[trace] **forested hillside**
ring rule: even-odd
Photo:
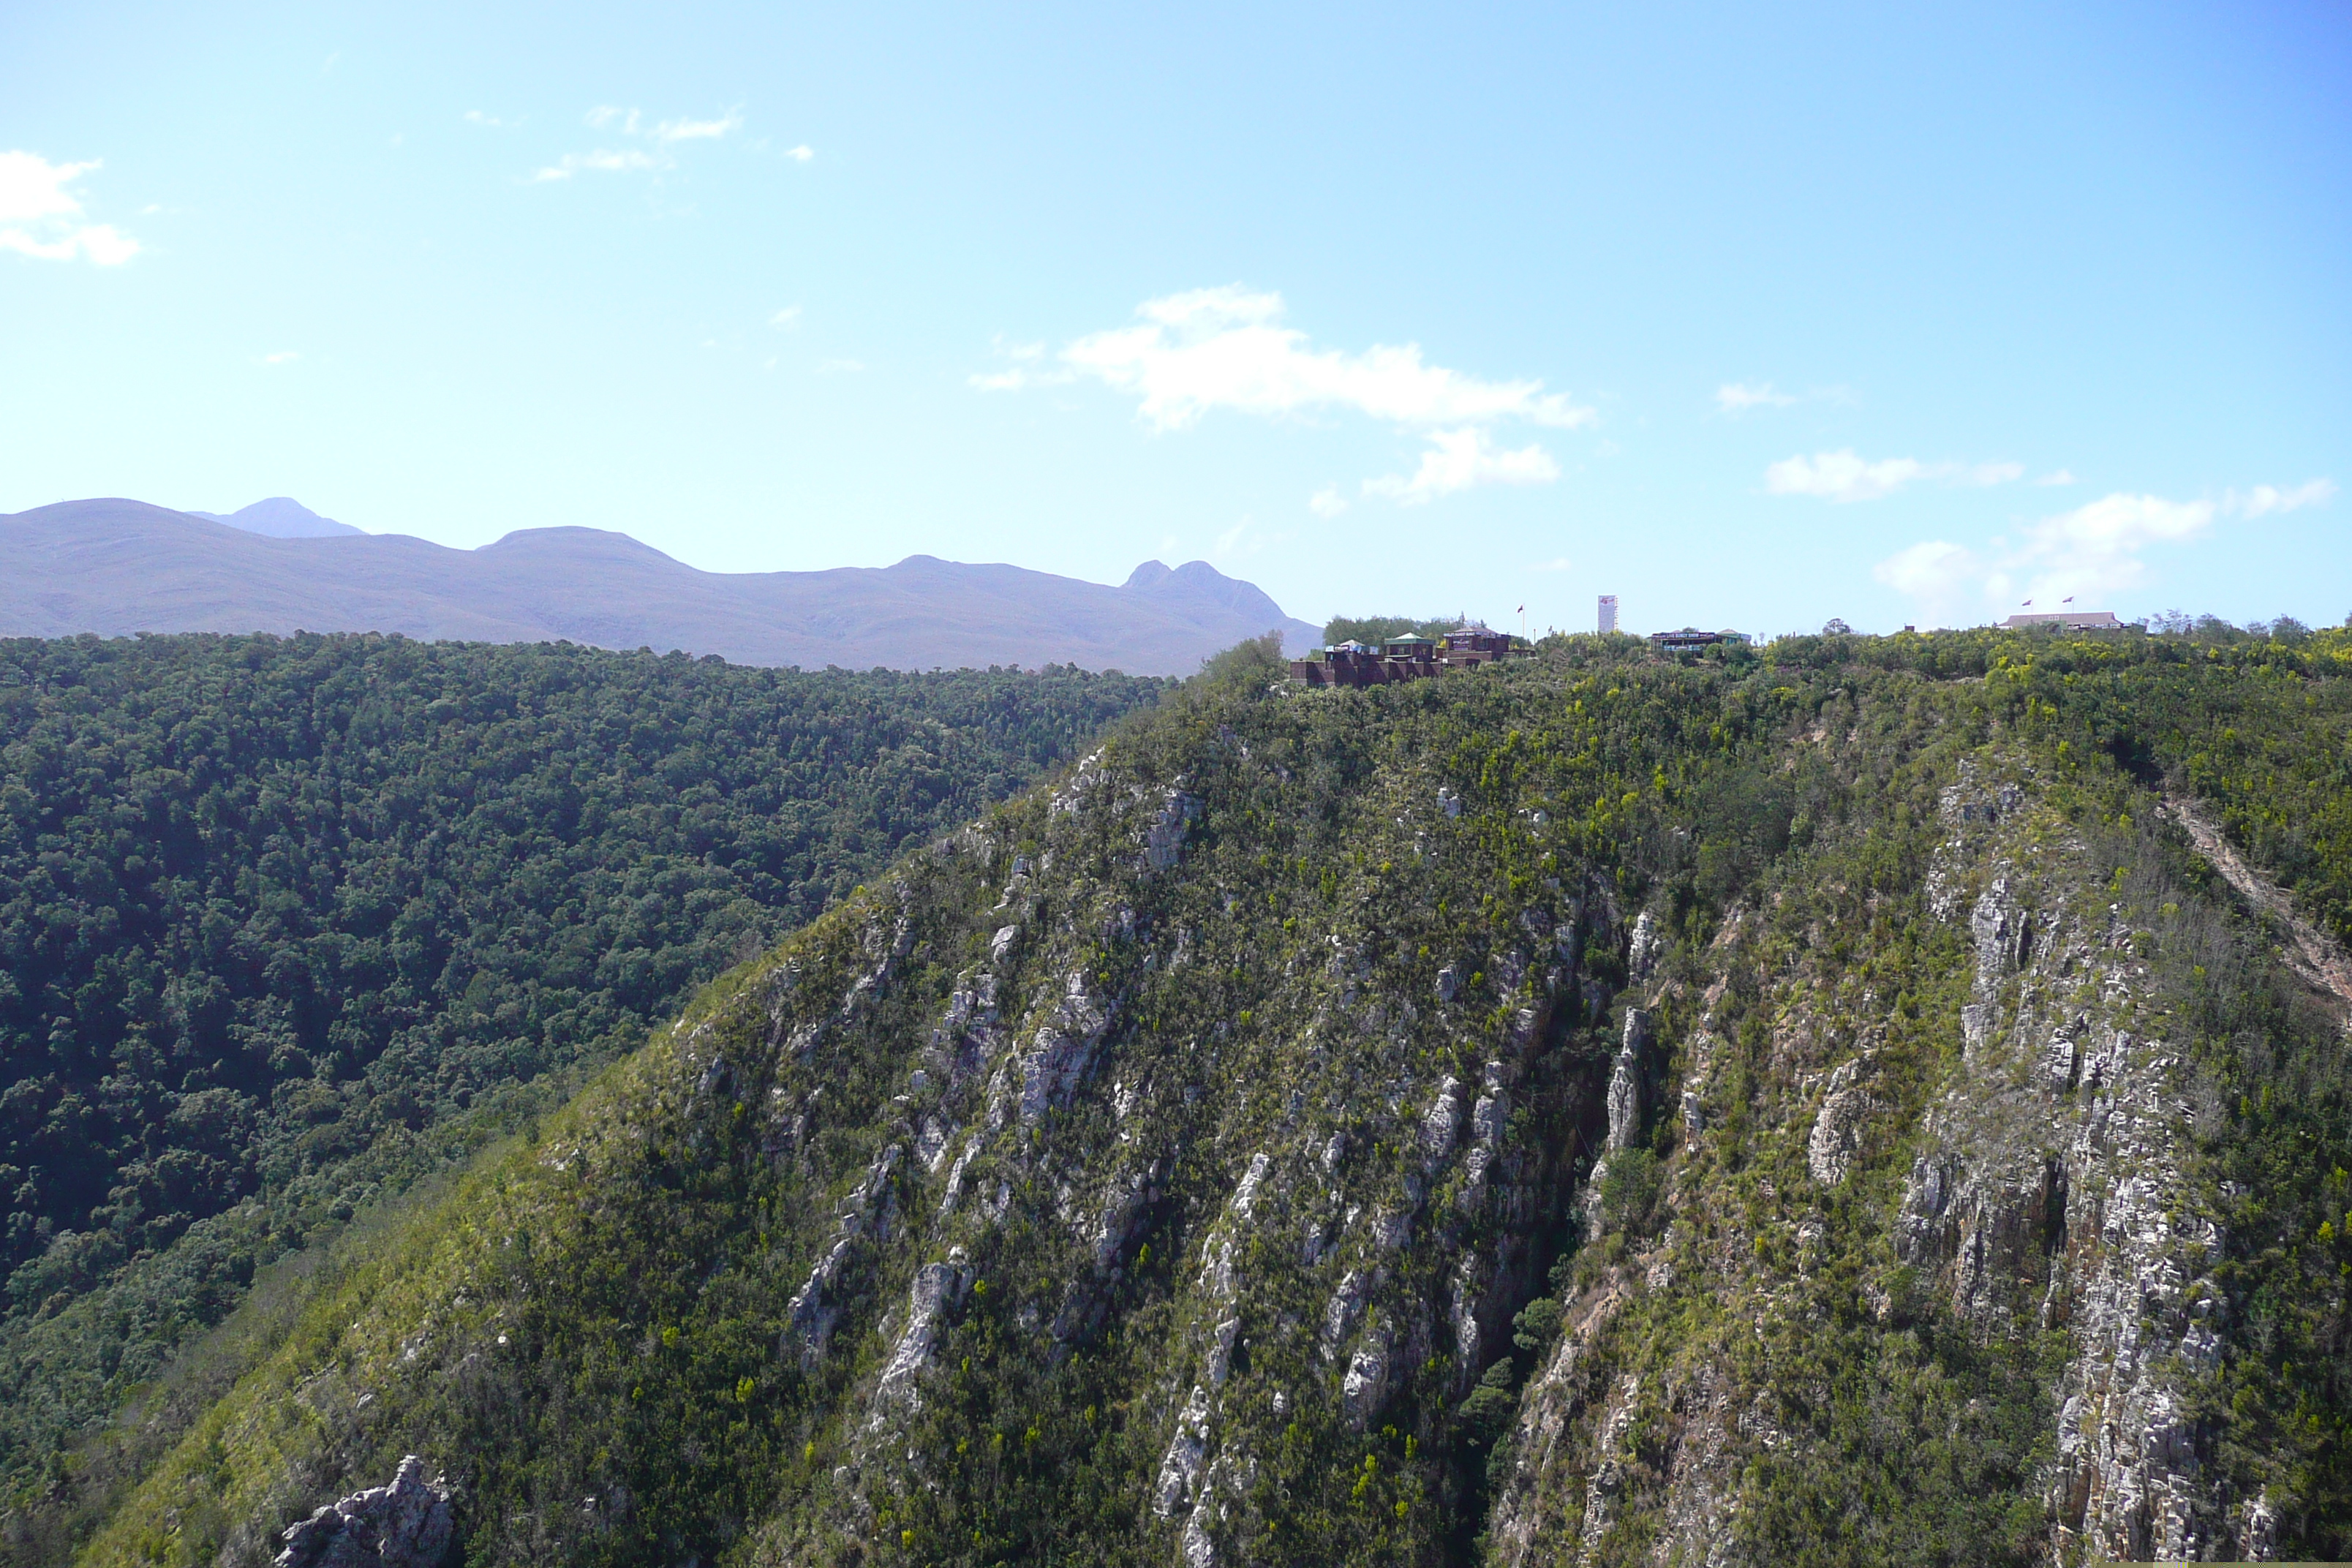
[[[1348,691],[1289,687],[1273,648],[1245,646],[1045,784],[920,847],[793,936],[730,972],[564,1107],[362,1248],[118,1506],[82,1555],[88,1563],[261,1563],[311,1510],[394,1478],[469,1563],[1976,1563],[2352,1556],[2352,1073],[2330,931],[2352,928],[2352,634],[2252,637],[2203,635],[1833,637],[1664,662],[1630,638],[1558,638],[1527,659],[1410,685]],[[2195,847],[2201,834],[2264,901],[2251,904]],[[2283,956],[2295,907],[2317,926]]]
[[[377,637],[174,637],[0,642],[0,1171],[8,1315],[0,1331],[0,1469],[21,1519],[73,1468],[56,1446],[159,1370],[174,1346],[225,1315],[261,1268],[567,1092],[566,1070],[631,1048],[691,991],[837,901],[910,841],[957,825],[1160,689],[1163,683],[1076,671],[796,672],[557,646],[428,645]]]

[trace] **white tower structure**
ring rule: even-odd
[[[1603,634],[1614,633],[1618,628],[1618,597],[1614,595],[1601,595],[1598,601],[1598,631]]]

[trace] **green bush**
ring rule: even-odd
[[[1633,1236],[1646,1235],[1656,1224],[1664,1184],[1664,1166],[1656,1154],[1649,1148],[1636,1146],[1610,1153],[1601,1188],[1602,1221],[1607,1227]]]

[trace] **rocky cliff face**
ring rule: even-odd
[[[1492,1362],[1557,1248],[1585,1121],[1600,1116],[1606,1062],[1579,1042],[1606,1012],[1609,983],[1585,962],[1622,941],[1611,892],[1577,876],[1543,878],[1494,942],[1398,951],[1398,934],[1349,917],[1286,921],[1272,952],[1246,938],[1238,889],[1185,873],[1199,777],[1163,787],[1096,755],[1051,799],[1037,855],[976,833],[942,846],[934,859],[977,894],[907,933],[919,949],[986,952],[958,973],[899,1089],[904,1121],[873,1170],[900,1171],[908,1284],[877,1280],[879,1371],[853,1373],[847,1404],[866,1412],[801,1509],[770,1531],[755,1555],[779,1563],[842,1561],[846,1544],[907,1529],[955,1469],[920,1426],[928,1400],[951,1407],[940,1354],[970,1289],[1054,1375],[1097,1354],[1108,1326],[1150,1312],[1157,1348],[1146,1376],[1124,1391],[1144,1521],[1186,1564],[1252,1560],[1285,1522],[1270,1482],[1300,1436],[1397,1444],[1400,1426],[1446,1409]],[[1381,783],[1382,808],[1427,832],[1444,818],[1430,784],[1402,772]],[[1175,1030],[1182,999],[1259,971],[1244,1007],[1215,1007]],[[1232,735],[1214,766],[1287,782]],[[1138,1298],[1156,1239],[1169,1256],[1146,1307]],[[728,1062],[729,1078],[772,1075],[778,1064]],[[828,995],[814,994],[794,1007],[839,1017]],[[808,1027],[793,1011],[770,1031],[792,1037]]]
[[[1953,1314],[1986,1334],[2024,1321],[2064,1332],[2069,1347],[2056,1396],[2056,1443],[2045,1494],[2056,1552],[2126,1560],[2249,1555],[2248,1521],[2256,1499],[2230,1500],[2208,1474],[2203,1437],[2187,1414],[2188,1384],[2221,1357],[2221,1290],[2206,1269],[2224,1255],[2214,1197],[2194,1179],[2188,1075],[2119,906],[2100,902],[2083,847],[2045,821],[2036,834],[2025,789],[1967,778],[1945,790],[1941,816],[1952,830],[1929,873],[1930,917],[1966,924],[1974,959],[1960,1065],[1925,1117],[1896,1224],[1895,1254],[1948,1289]]]
[[[1685,1047],[1673,1220],[1664,1233],[1591,1276],[1524,1404],[1492,1517],[1488,1552],[1496,1563],[1643,1561],[1728,1563],[1773,1561],[1759,1473],[1824,1436],[1821,1393],[1771,1385],[1809,1358],[1772,1341],[1842,1315],[1864,1340],[1916,1340],[1922,1329],[2039,1352],[2010,1359],[2006,1393],[2021,1407],[2008,1476],[2021,1493],[2004,1545],[2022,1560],[2269,1558],[2277,1523],[2268,1500],[2216,1474],[2213,1423],[2196,1412],[2203,1383],[2231,1352],[2231,1321],[2214,1268],[2228,1253],[2221,1194],[2198,1156],[2193,1078],[2149,973],[2149,934],[2126,920],[2088,847],[2042,796],[2028,768],[1990,758],[1964,760],[1937,795],[1937,842],[1906,914],[1909,940],[1943,957],[1953,1007],[1942,1021],[1841,970],[1772,942],[1775,910],[1730,923],[1687,984],[1707,984]],[[1726,1049],[1713,1003],[1759,958],[1780,971],[1759,998],[1772,1025],[1761,1081],[1748,1080],[1766,1135],[1735,1176],[1721,1156]],[[1819,1289],[1825,1262],[1843,1254],[1845,1300]],[[1812,1432],[1782,1426],[1792,1402]],[[1803,1158],[1770,1158],[1775,1135]]]

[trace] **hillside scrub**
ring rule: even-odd
[[[1047,782],[916,850],[794,935],[717,980],[646,1046],[362,1255],[123,1502],[84,1555],[89,1563],[263,1562],[283,1525],[417,1454],[452,1478],[467,1562],[856,1563],[1633,1563],[1681,1553],[1743,1563],[2071,1563],[2113,1553],[2344,1555],[2352,1505],[2346,1299],[2352,1118],[2339,1014],[2276,960],[2273,941],[2157,810],[2166,788],[2201,801],[2251,859],[2343,929],[2342,756],[2352,635],[2264,640],[1988,634],[1809,639],[1665,663],[1622,639],[1555,638],[1534,658],[1406,686],[1310,692],[1282,682],[1278,653],[1247,644]]]

